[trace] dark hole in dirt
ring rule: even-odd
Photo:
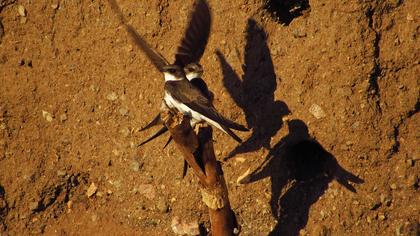
[[[264,5],[264,9],[268,11],[271,15],[274,20],[285,25],[289,25],[293,19],[302,15],[310,9],[309,0],[267,0]]]
[[[0,20],[0,44],[4,35],[4,28],[2,24],[1,19]]]
[[[6,203],[5,196],[5,191],[3,187],[3,186],[0,185],[0,232],[1,234],[2,221],[2,217],[3,217],[7,214],[8,208],[7,201]]]
[[[327,164],[331,162],[331,154],[326,151],[319,143],[313,140],[304,140],[290,147],[289,152],[288,159],[291,169],[292,177],[299,181],[305,181],[313,179],[318,177],[322,177],[329,176],[328,173],[332,172],[328,168],[329,165]]]

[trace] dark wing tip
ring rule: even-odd
[[[179,47],[175,56],[175,64],[183,66],[193,62],[199,62],[205,50],[208,40],[210,34],[211,20],[211,12],[206,0],[197,0],[190,14],[189,22]]]
[[[249,131],[249,128],[246,127],[240,124],[234,123],[230,126],[230,128],[240,131],[245,131],[243,132]]]
[[[236,141],[239,143],[242,143],[242,139],[239,137],[232,131],[228,128],[223,126],[222,127],[227,133],[229,135]]]
[[[164,149],[167,147],[172,140],[172,136],[170,136],[167,141],[163,148]]]
[[[153,120],[144,127],[139,130],[141,132],[150,128],[156,125],[161,124],[163,123],[160,117],[160,114],[158,114]]]
[[[148,44],[143,38],[127,21],[123,15],[120,8],[119,7],[115,0],[108,0],[109,4],[110,4],[111,8],[118,17],[120,22],[120,23],[124,25],[129,35],[132,39],[137,45],[146,55],[152,63],[158,70],[162,72],[164,66],[168,64],[168,61]]]
[[[168,127],[164,126],[153,135],[149,138],[138,145],[137,147],[140,147],[145,144],[149,142],[158,137],[167,131],[169,130],[166,128]]]

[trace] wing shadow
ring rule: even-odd
[[[229,159],[237,154],[255,151],[263,147],[269,149],[271,139],[282,126],[282,117],[290,113],[287,106],[284,102],[275,100],[274,93],[277,87],[277,81],[271,56],[266,40],[267,36],[263,28],[257,24],[255,20],[249,18],[246,31],[245,62],[242,69],[244,74],[242,79],[237,75],[224,56],[219,50],[216,53],[222,68],[224,85],[236,104],[244,111],[248,127],[253,129],[250,137],[228,154],[225,160]]]

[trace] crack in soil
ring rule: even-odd
[[[365,15],[368,17],[368,27],[375,33],[375,37],[373,43],[374,57],[373,59],[374,67],[369,75],[369,79],[368,98],[374,101],[377,110],[382,116],[382,110],[380,104],[381,97],[380,90],[378,83],[378,80],[382,73],[382,69],[380,63],[380,51],[379,44],[381,37],[380,33],[374,26],[374,14],[376,10],[376,7],[369,7]]]
[[[413,109],[409,110],[405,115],[394,127],[393,134],[392,133],[394,143],[388,151],[387,158],[390,158],[395,154],[399,152],[400,144],[399,140],[400,128],[402,124],[403,124],[414,115],[419,112],[420,108],[420,99],[419,96],[416,104]]]

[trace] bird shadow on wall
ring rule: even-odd
[[[350,191],[356,193],[356,189],[350,183],[362,184],[364,181],[340,166],[334,156],[323,148],[322,145],[308,135],[308,128],[302,120],[295,119],[287,122],[288,134],[277,143],[270,151],[262,165],[249,175],[244,183],[251,183],[269,177],[271,180],[271,197],[270,204],[273,216],[277,219],[277,224],[270,235],[299,235],[299,231],[306,226],[308,219],[309,209],[326,191],[330,182],[335,180]]]
[[[341,167],[334,156],[323,148],[316,140],[310,137],[307,126],[302,120],[294,119],[283,124],[283,117],[290,113],[288,106],[284,102],[275,100],[274,93],[277,87],[277,80],[269,49],[266,42],[267,36],[263,28],[253,20],[249,18],[246,31],[245,61],[242,69],[244,73],[242,79],[238,76],[220,51],[216,52],[222,68],[224,85],[236,104],[244,111],[248,127],[253,129],[250,137],[232,151],[225,159],[229,159],[237,154],[255,151],[265,147],[269,152],[261,166],[243,180],[242,184],[248,184],[269,177],[271,181],[271,197],[270,204],[272,213],[278,223],[269,235],[299,235],[299,231],[306,226],[310,207],[325,193],[330,182],[335,180],[352,192],[357,192],[351,183],[360,184],[364,181]],[[287,128],[289,133],[271,148],[270,140],[284,124]]]
[[[250,137],[228,154],[225,160],[229,159],[237,154],[255,151],[263,147],[270,150],[270,143],[271,139],[278,131],[282,126],[282,117],[290,113],[288,107],[284,102],[275,100],[274,93],[277,87],[277,81],[271,56],[270,51],[266,42],[267,36],[263,28],[259,26],[255,20],[249,18],[246,29],[246,42],[244,59],[244,63],[242,67],[244,74],[242,78],[234,71],[224,56],[220,51],[215,51],[221,65],[223,76],[223,83],[235,103],[244,111],[248,127],[253,129]]]

